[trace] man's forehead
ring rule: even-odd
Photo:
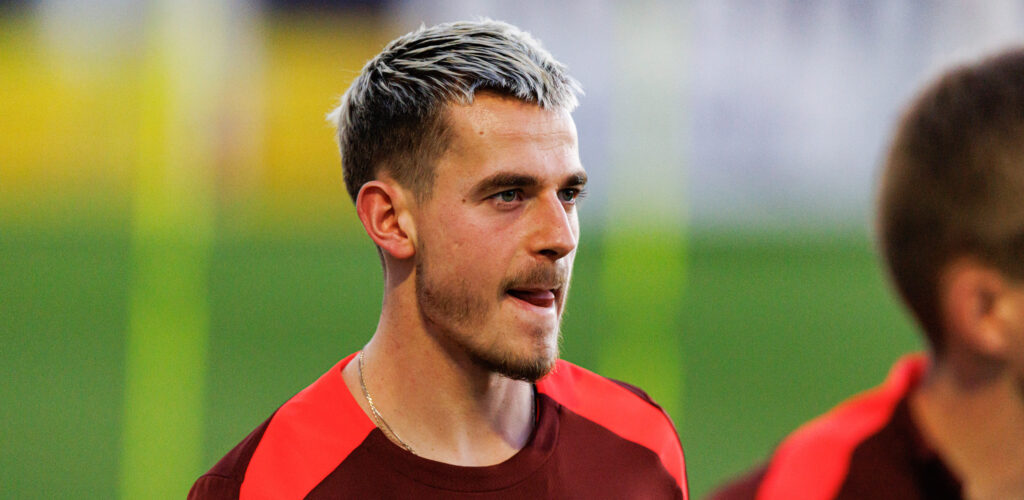
[[[536,104],[487,91],[476,95],[471,104],[451,103],[446,108],[448,123],[457,137],[470,140],[483,137],[508,137],[541,138],[545,136],[560,135],[570,139],[575,143],[576,134],[575,125],[569,112],[562,109],[545,109]]]
[[[452,104],[448,106],[446,120],[450,134],[446,150],[437,163],[437,175],[445,180],[435,188],[444,189],[443,185],[469,196],[487,178],[533,177],[533,181],[518,184],[571,186],[581,184],[574,181],[586,177],[580,162],[576,141],[575,126],[568,111],[553,111],[515,98],[487,93],[480,93],[472,104]]]

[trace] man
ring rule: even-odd
[[[570,112],[576,105],[579,85],[531,36],[503,22],[483,21],[446,24],[420,29],[395,40],[366,65],[330,118],[337,124],[346,184],[365,230],[379,250],[384,269],[385,290],[379,326],[362,351],[349,356],[293,398],[195,483],[189,496],[196,498],[378,498],[687,498],[685,471],[679,439],[668,416],[637,388],[599,376],[558,359],[558,333],[579,233],[576,205],[587,179],[579,160],[576,132]]]
[[[899,124],[882,176],[877,211],[880,248],[894,283],[928,340],[929,356],[909,356],[898,362],[882,387],[855,397],[796,431],[781,444],[767,464],[719,493],[714,498],[800,499],[853,498],[888,499],[1024,499],[1024,50],[1018,49],[948,72],[916,98]]]

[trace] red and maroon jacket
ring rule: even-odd
[[[553,371],[537,383],[538,400],[537,425],[527,445],[505,463],[483,467],[463,467],[436,462],[413,455],[390,442],[360,408],[342,379],[341,370],[355,357],[353,353],[310,386],[289,400],[194,484],[188,498],[288,499],[293,498],[664,498],[688,499],[683,451],[671,420],[644,392],[632,386],[600,376],[561,360]]]

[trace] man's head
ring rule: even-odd
[[[385,310],[390,300],[403,305],[390,311],[423,327],[441,347],[487,371],[532,381],[548,372],[558,357],[558,333],[580,230],[575,202],[587,179],[579,159],[576,130],[569,112],[575,107],[578,84],[530,36],[504,23],[484,21],[424,27],[393,42],[364,68],[336,112],[346,183],[365,229],[381,251],[386,281]]]
[[[485,90],[510,96],[546,109],[571,111],[576,107],[580,86],[553,57],[529,34],[503,22],[484,20],[476,22],[455,22],[419,29],[390,42],[381,53],[368,62],[342,98],[340,106],[328,116],[336,124],[347,190],[354,201],[363,184],[378,177],[382,171],[410,190],[421,200],[429,197],[435,173],[435,162],[448,147],[450,138],[447,111],[449,104],[471,104],[477,91]]]
[[[905,112],[889,152],[881,180],[877,223],[881,249],[896,287],[929,337],[933,350],[941,354],[947,345],[949,328],[956,328],[957,319],[948,306],[953,302],[963,304],[957,293],[972,297],[962,309],[965,315],[998,312],[998,285],[1019,286],[1018,280],[1024,279],[1024,50],[1014,50],[977,63],[953,69],[924,90]],[[969,277],[954,284],[953,278]]]

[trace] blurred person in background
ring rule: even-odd
[[[1024,49],[1017,49],[949,71],[922,92],[905,113],[894,137],[882,175],[877,205],[878,241],[892,281],[927,339],[929,354],[908,356],[898,361],[881,387],[855,397],[797,430],[782,442],[767,463],[711,495],[715,499],[1011,499],[1024,499]]]
[[[580,163],[573,111],[580,85],[531,36],[508,24],[486,20],[425,27],[396,39],[365,66],[329,119],[337,125],[346,186],[365,230],[378,249],[384,270],[384,297],[378,327],[363,350],[346,357],[313,384],[289,400],[192,486],[191,498],[409,497],[416,498],[687,498],[685,467],[679,439],[670,419],[641,389],[594,374],[558,358],[559,330],[579,234],[577,207],[587,176]]]

